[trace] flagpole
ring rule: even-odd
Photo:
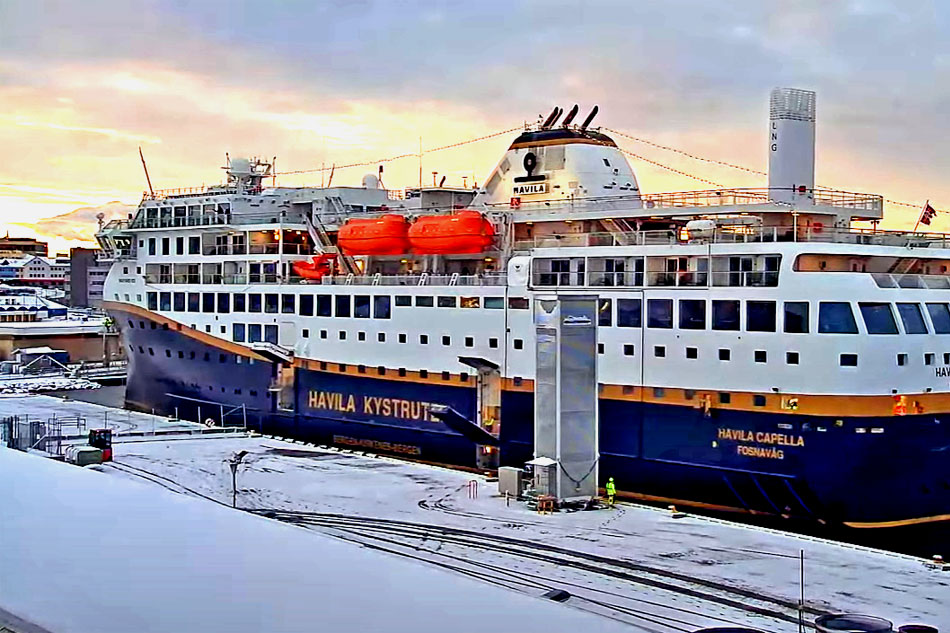
[[[930,199],[926,200],[920,215],[919,214],[918,219],[912,231],[912,232],[916,232],[924,213],[925,213],[927,208],[929,204],[929,200]]]

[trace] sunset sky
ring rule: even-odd
[[[0,223],[13,234],[46,236],[58,251],[92,237],[99,205],[111,216],[138,202],[146,185],[136,148],[142,147],[156,189],[218,183],[226,154],[276,156],[278,171],[313,168],[401,154],[431,148],[517,126],[559,106],[601,107],[598,124],[702,155],[765,170],[768,92],[777,85],[818,91],[818,183],[844,189],[881,193],[892,199],[918,204],[929,198],[940,211],[933,228],[950,231],[950,116],[950,19],[946,3],[911,0],[689,1],[383,1],[185,2],[0,0]],[[511,140],[507,135],[423,157],[427,183],[433,170],[460,185],[462,174],[481,181]],[[619,138],[621,146],[654,160],[729,186],[763,186],[765,178],[707,164]],[[705,184],[633,160],[644,192],[707,188]],[[385,181],[391,189],[417,184],[416,158],[386,164]],[[918,210],[889,206],[891,227],[913,226]],[[334,183],[354,184],[373,167],[337,171]],[[320,184],[320,174],[279,177],[280,184]],[[43,219],[87,208],[62,220]]]

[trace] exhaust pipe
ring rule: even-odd
[[[560,115],[562,111],[560,107],[555,106],[551,113],[544,121],[541,126],[541,129],[547,129],[551,127]]]
[[[563,127],[567,127],[571,123],[578,113],[579,107],[576,103],[565,118],[562,124]]]
[[[595,105],[589,114],[580,127],[581,130],[586,130],[597,114],[599,110],[599,106]]]

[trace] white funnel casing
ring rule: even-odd
[[[769,165],[768,172],[770,196],[773,200],[790,203],[813,199],[812,191],[815,183],[815,144],[816,92],[790,88],[776,88],[771,91],[770,106],[769,152]]]

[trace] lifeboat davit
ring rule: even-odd
[[[419,217],[410,227],[408,233],[409,242],[413,252],[417,254],[459,254],[482,253],[490,248],[494,240],[495,231],[492,223],[475,210],[463,210],[452,214]]]
[[[335,255],[331,254],[323,254],[308,261],[294,261],[292,266],[295,273],[304,279],[319,280],[324,276],[331,273],[331,262],[335,259]]]
[[[396,255],[409,253],[409,246],[407,235],[409,224],[404,216],[392,214],[389,214],[369,219],[351,218],[338,231],[337,241],[340,249],[347,255]]]

